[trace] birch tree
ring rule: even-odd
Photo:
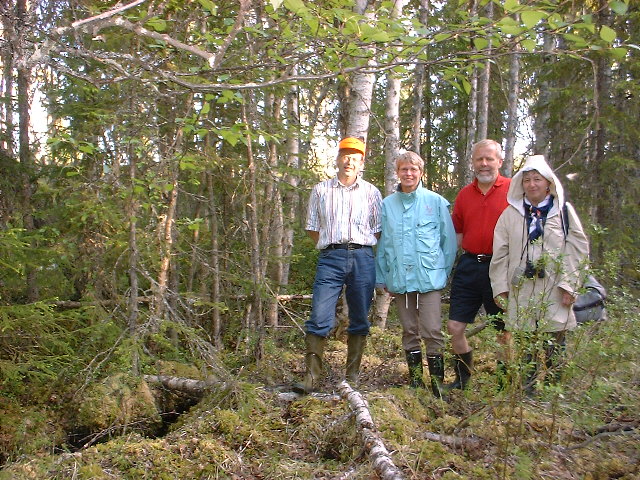
[[[508,97],[506,134],[505,151],[505,157],[503,165],[504,176],[511,177],[513,173],[514,159],[514,152],[517,139],[518,117],[518,110],[520,99],[519,93],[520,85],[520,59],[517,45],[509,58],[509,66]]]

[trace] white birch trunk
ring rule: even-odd
[[[507,177],[511,177],[513,173],[514,157],[514,150],[517,138],[518,115],[519,93],[519,83],[520,57],[517,45],[514,49],[510,58],[509,77],[509,85],[507,115],[506,137],[505,150],[505,157],[503,165],[503,169],[504,173]]]
[[[373,57],[365,62],[363,69],[353,74],[351,81],[348,104],[346,113],[345,134],[349,136],[360,137],[366,141],[369,127],[372,97],[373,93],[373,86],[375,82],[375,74],[366,71],[368,67],[374,67],[376,63]],[[367,0],[356,0],[355,11],[359,14],[372,19],[375,15],[373,11],[366,11],[368,3]],[[371,53],[370,50],[362,53]]]
[[[478,75],[477,68],[474,67],[469,80],[470,85],[469,102],[467,117],[467,138],[465,154],[465,158],[460,160],[458,167],[463,174],[464,183],[470,183],[473,178],[473,172],[470,166],[471,152],[473,144],[476,142],[477,134],[477,121],[478,99]],[[471,0],[470,15],[475,17],[477,10],[476,0]]]
[[[362,440],[365,448],[368,453],[375,470],[382,480],[399,480],[404,479],[402,472],[396,467],[390,455],[378,433],[372,418],[366,401],[359,392],[354,390],[345,380],[338,385],[341,397],[347,400],[351,409],[355,413],[356,419],[356,426],[361,435]]]
[[[491,37],[488,33],[487,38],[488,44],[486,48],[486,52],[487,58],[481,71],[478,90],[478,129],[476,138],[480,140],[486,139],[488,135],[489,101],[491,62]],[[493,5],[490,1],[486,6],[487,12],[487,17],[492,19],[493,13]]]
[[[284,215],[283,248],[282,253],[286,260],[283,265],[282,274],[282,285],[288,285],[289,274],[290,270],[290,258],[293,249],[294,229],[299,201],[298,189],[299,179],[297,175],[289,173],[284,177],[288,187],[284,195]],[[300,121],[299,117],[298,92],[298,88],[295,84],[291,88],[287,96],[287,102],[286,106],[287,110],[288,123],[286,152],[287,158],[287,166],[289,172],[297,172],[300,167],[300,154],[299,133]]]

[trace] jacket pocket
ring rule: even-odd
[[[416,251],[423,253],[432,253],[437,254],[439,247],[439,232],[438,225],[435,221],[428,220],[420,220],[416,227]]]

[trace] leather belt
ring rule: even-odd
[[[327,250],[340,249],[353,250],[363,248],[365,245],[358,244],[354,243],[344,243],[342,244],[332,244],[328,245],[325,249]]]
[[[465,255],[471,256],[471,257],[475,258],[478,263],[485,263],[490,262],[492,258],[492,254],[476,254],[465,252]]]

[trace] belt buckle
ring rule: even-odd
[[[347,243],[347,250],[353,250],[357,249],[355,245],[356,244],[351,243]]]
[[[479,254],[475,257],[477,257],[477,262],[480,263],[486,263],[487,260],[490,259],[490,256],[485,254]]]

